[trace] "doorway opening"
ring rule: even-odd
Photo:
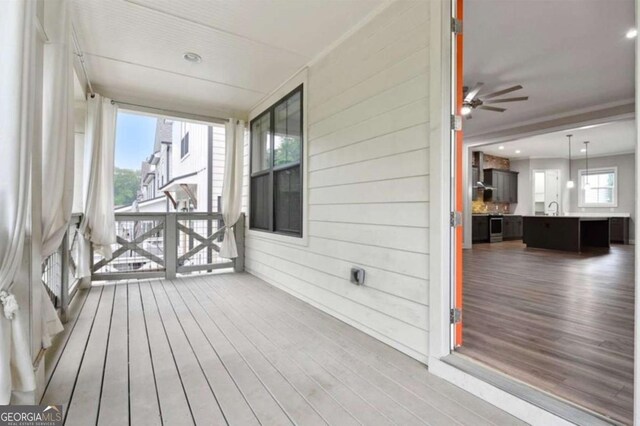
[[[625,424],[633,423],[635,240],[636,148],[637,140],[634,108],[635,78],[635,42],[625,34],[634,26],[635,7],[632,0],[615,2],[597,1],[582,4],[579,11],[566,2],[522,1],[516,5],[498,1],[464,0],[464,34],[455,35],[457,53],[454,80],[457,84],[456,113],[462,117],[462,129],[456,133],[453,152],[456,181],[451,197],[454,210],[463,212],[463,226],[454,231],[452,308],[453,352],[610,421]],[[611,25],[598,25],[599,30],[586,31],[574,22],[577,13],[583,22],[611,20]],[[605,56],[611,65],[601,63]],[[457,1],[458,14],[463,2]]]

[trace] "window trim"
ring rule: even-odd
[[[589,175],[594,174],[601,174],[604,172],[613,172],[614,176],[613,193],[613,203],[586,203],[584,200],[584,192],[582,184],[583,176],[587,170],[583,169],[578,169],[578,208],[618,208],[618,169],[615,165],[610,167],[589,168]]]
[[[250,120],[249,129],[250,134],[248,147],[249,151],[249,184],[248,215],[251,219],[252,182],[254,178],[269,175],[269,192],[270,208],[268,214],[269,229],[255,227],[249,219],[249,230],[258,232],[267,235],[290,237],[301,239],[306,237],[305,228],[305,211],[306,191],[304,169],[306,133],[305,129],[306,119],[306,110],[304,90],[305,82],[302,82]],[[275,108],[298,93],[300,94],[300,137],[300,159],[296,162],[275,166]],[[275,229],[275,207],[276,200],[274,188],[275,182],[275,173],[284,170],[298,167],[300,176],[300,232],[288,232]],[[270,130],[269,146],[270,150],[270,169],[253,172],[253,140],[251,132],[254,122],[263,118],[266,114],[270,114],[269,126]]]

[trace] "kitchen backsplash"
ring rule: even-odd
[[[472,202],[472,213],[481,213],[494,212],[506,214],[506,213],[510,213],[510,203],[503,203],[485,202],[481,200],[477,200]],[[480,194],[482,191],[480,189]]]
[[[489,155],[490,154],[484,154],[484,169],[491,169],[510,170],[510,160],[507,158]],[[478,158],[475,154],[472,158],[472,165],[477,167]]]
[[[510,204],[508,203],[483,202],[484,189],[480,188],[476,188],[478,192],[477,196],[477,200],[472,202],[472,213],[479,213],[494,212],[503,213],[510,213]],[[510,160],[507,158],[489,155],[490,154],[484,154],[483,159],[484,169],[489,169],[510,170]],[[478,167],[478,155],[472,155],[472,162],[474,167]]]

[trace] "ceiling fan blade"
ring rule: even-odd
[[[469,91],[466,95],[464,99],[464,102],[469,102],[475,98],[483,86],[485,84],[481,82],[478,82],[474,87],[474,88]]]
[[[484,104],[491,104],[509,102],[525,101],[529,99],[529,97],[528,96],[525,96],[521,97],[508,98],[493,100],[485,101]]]
[[[483,105],[477,108],[490,111],[499,112],[503,112],[507,110],[504,108],[495,107]]]
[[[496,97],[515,91],[519,90],[523,88],[521,85],[517,85],[499,91],[488,94],[483,96],[483,100],[486,99],[490,99]]]

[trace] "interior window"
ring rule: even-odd
[[[609,169],[602,169],[580,170],[580,207],[617,207],[617,202],[616,191],[617,171],[613,168]]]

